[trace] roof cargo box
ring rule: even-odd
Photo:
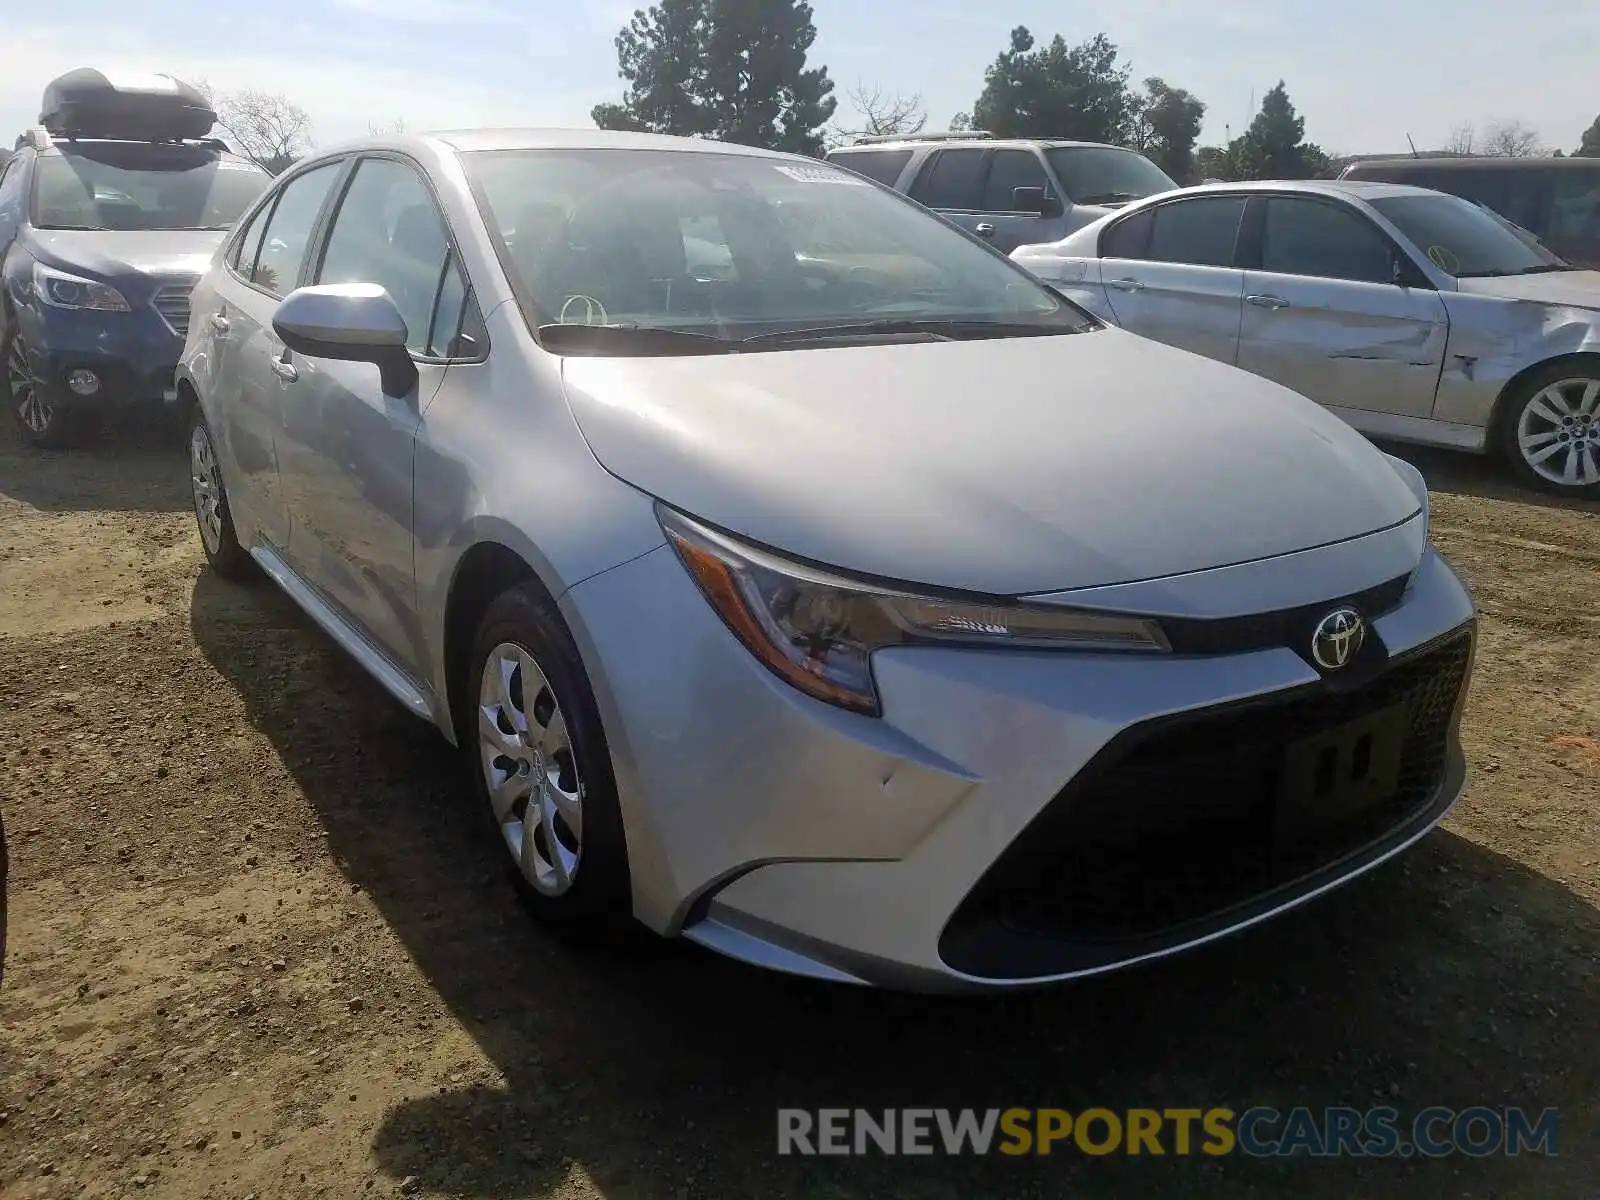
[[[204,138],[216,124],[217,115],[205,97],[195,88],[169,75],[106,73],[82,67],[62,75],[45,87],[39,121],[52,136],[102,139],[154,141]]]

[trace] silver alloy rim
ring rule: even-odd
[[[7,379],[10,396],[22,424],[34,433],[42,435],[49,430],[54,415],[53,407],[44,397],[37,385],[37,380],[32,371],[26,349],[20,337],[13,337],[7,361]]]
[[[527,882],[544,895],[559,896],[572,887],[581,861],[583,791],[566,722],[547,678],[525,648],[502,642],[489,655],[481,678],[478,726],[482,766],[491,804],[506,844]]]
[[[1539,391],[1520,413],[1516,431],[1519,450],[1529,467],[1543,479],[1565,487],[1581,487],[1600,483],[1600,378],[1572,378],[1551,384]]]
[[[202,538],[208,551],[215,555],[221,547],[223,520],[223,492],[215,455],[204,426],[197,426],[192,435],[190,446],[192,487],[195,510]]]

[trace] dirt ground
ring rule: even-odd
[[[1400,862],[1266,928],[1146,970],[1021,997],[938,1000],[834,988],[763,975],[678,943],[578,954],[532,925],[499,872],[446,745],[406,715],[270,586],[228,585],[201,569],[178,438],[148,430],[65,456],[0,449],[0,804],[12,842],[11,950],[0,1000],[0,1195],[10,1197],[611,1197],[1240,1197],[1598,1197],[1600,1172],[1600,506],[1560,506],[1512,489],[1488,463],[1413,453],[1435,485],[1435,538],[1474,587],[1484,626],[1466,733],[1474,779],[1451,820]],[[775,1107],[1393,1105],[1402,1111],[1481,1104],[1560,1108],[1558,1157],[1313,1162],[1191,1158],[779,1159]]]

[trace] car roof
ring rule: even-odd
[[[1167,198],[1178,194],[1214,194],[1220,192],[1294,192],[1315,195],[1326,195],[1349,199],[1370,200],[1406,195],[1430,195],[1437,194],[1434,190],[1411,185],[1378,181],[1340,180],[1241,181],[1202,185],[1161,194]]]
[[[386,149],[404,151],[432,150],[459,153],[537,149],[566,149],[661,150],[706,153],[793,160],[798,156],[708,139],[592,129],[526,127],[443,130],[411,135],[367,137],[320,149],[317,157],[368,149]]]
[[[1360,160],[1347,165],[1345,171],[1353,172],[1403,169],[1407,170],[1484,171],[1509,170],[1559,170],[1600,167],[1600,158],[1577,156],[1566,157],[1451,156],[1447,157],[1398,157]]]
[[[180,149],[207,149],[216,151],[222,158],[251,165],[256,165],[247,157],[220,145],[207,144],[213,139],[187,140],[180,142],[151,142],[143,139],[81,138],[73,139],[54,139],[46,146],[35,151],[39,157],[49,157],[78,153],[100,147],[118,147],[145,146],[168,151]]]
[[[938,148],[1002,148],[1035,147],[1050,149],[1061,148],[1101,148],[1126,149],[1105,143],[1062,139],[1015,138],[1008,139],[984,137],[960,138],[925,138],[910,135],[901,139],[838,147],[828,153],[833,154],[859,153],[865,151],[913,149],[921,147]]]

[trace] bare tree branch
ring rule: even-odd
[[[921,132],[928,119],[920,93],[886,95],[881,87],[859,84],[846,94],[860,118],[860,128],[835,127],[831,132],[834,144],[842,144],[864,136],[910,136]]]
[[[406,125],[404,119],[398,117],[386,122],[369,122],[368,129],[370,137],[387,137],[403,135],[406,131]]]
[[[1480,146],[1480,152],[1488,155],[1510,157],[1539,157],[1546,154],[1547,150],[1538,132],[1519,120],[1509,119],[1493,122],[1486,131]]]
[[[1474,126],[1470,123],[1465,123],[1453,129],[1443,149],[1452,154],[1466,156],[1474,155],[1477,151],[1477,146]]]
[[[217,125],[242,155],[275,175],[311,149],[311,121],[306,111],[280,94],[253,89],[222,91],[202,80],[194,84],[209,100],[218,113]]]

